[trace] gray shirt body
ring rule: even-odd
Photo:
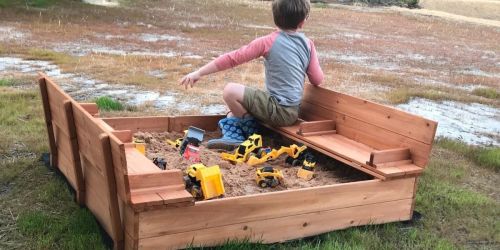
[[[267,91],[277,100],[280,105],[287,106],[298,106],[302,98],[306,72],[309,65],[311,53],[308,40],[303,33],[296,32],[294,33],[287,33],[282,30],[275,40],[264,62],[265,68],[265,81]]]

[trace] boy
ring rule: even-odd
[[[274,126],[288,126],[296,122],[303,91],[303,87],[306,73],[311,84],[320,85],[324,77],[318,60],[313,42],[296,30],[303,27],[305,21],[308,17],[310,6],[309,0],[273,0],[272,7],[274,21],[279,30],[265,36],[256,39],[246,46],[220,56],[216,59],[197,70],[183,77],[180,84],[191,87],[203,76],[230,68],[260,57],[264,56],[266,92],[235,83],[229,83],[224,87],[223,98],[230,111],[225,119],[219,120],[219,126],[223,135],[221,139],[213,139],[208,142],[208,147],[230,150],[235,148],[249,136],[255,132],[256,124],[254,117],[261,121]]]

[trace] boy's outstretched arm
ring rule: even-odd
[[[180,82],[180,85],[184,85],[187,90],[188,86],[193,87],[194,83],[196,83],[202,76],[217,72],[219,71],[214,61],[211,61],[211,62],[203,66],[199,69],[196,71],[190,73],[183,77]]]
[[[319,63],[319,59],[318,59],[316,50],[313,42],[310,39],[311,55],[310,62],[307,71],[308,78],[311,84],[315,85],[317,86],[321,84],[324,78],[324,75]]]
[[[198,70],[191,73],[183,77],[180,82],[180,85],[185,85],[186,89],[189,86],[193,87],[194,83],[196,83],[202,76],[228,69],[249,61],[266,55],[278,33],[275,32],[269,35],[255,39],[249,44],[231,52],[224,54],[202,67]]]

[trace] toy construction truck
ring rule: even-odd
[[[187,134],[188,130],[184,130],[184,137],[180,138],[179,138],[174,141],[167,139],[166,142],[177,149],[179,149],[182,144],[184,138]]]
[[[277,158],[284,153],[286,153],[287,154],[289,158],[294,159],[298,158],[300,154],[306,150],[308,148],[305,146],[299,146],[295,144],[290,145],[292,146],[286,147],[282,146],[279,150],[266,148],[262,148],[256,153],[258,154],[252,154],[246,163],[253,166],[254,165],[260,164]]]
[[[227,160],[234,164],[236,163],[240,163],[245,162],[247,161],[251,153],[258,153],[258,151],[262,146],[262,136],[257,134],[252,134],[249,138],[239,145],[233,154],[225,153],[221,153],[221,158],[225,160]]]
[[[313,155],[309,153],[305,153],[303,159],[302,167],[298,170],[297,175],[298,177],[308,181],[312,179],[314,176],[314,169],[316,165],[316,161]]]
[[[273,188],[279,185],[283,182],[284,177],[281,171],[270,166],[266,166],[256,170],[256,181],[257,185],[263,188],[269,187],[273,187]]]
[[[194,162],[198,162],[200,161],[199,150],[199,145],[203,140],[204,135],[205,131],[201,129],[191,126],[190,126],[185,134],[184,138],[182,139],[182,143],[179,148],[180,150],[180,154],[186,159],[190,160]]]
[[[186,171],[187,176],[185,178],[186,187],[191,193],[195,198],[201,198],[206,200],[222,196],[225,192],[221,174],[219,166],[215,165],[207,168],[204,164],[199,163],[189,166]]]

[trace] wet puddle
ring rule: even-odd
[[[409,103],[398,105],[397,108],[413,113],[438,122],[438,126],[436,135],[461,140],[469,144],[491,146],[500,146],[500,110],[492,107],[476,103],[467,104],[458,102],[448,101],[436,102],[425,99],[417,98],[413,98]]]
[[[225,114],[225,106],[217,104],[206,105],[202,105],[195,103],[188,103],[179,100],[184,100],[187,98],[183,98],[182,93],[171,91],[161,92],[142,89],[135,86],[115,84],[110,84],[84,76],[67,73],[62,73],[58,66],[46,61],[32,60],[28,60],[12,57],[0,57],[0,76],[8,76],[22,74],[29,75],[33,75],[39,72],[43,72],[57,80],[57,82],[67,93],[78,101],[90,101],[102,96],[108,96],[130,106],[138,106],[147,105],[152,107],[161,112],[162,111],[171,113],[176,112],[187,112],[196,111],[205,114]],[[158,74],[161,72],[153,72]]]

